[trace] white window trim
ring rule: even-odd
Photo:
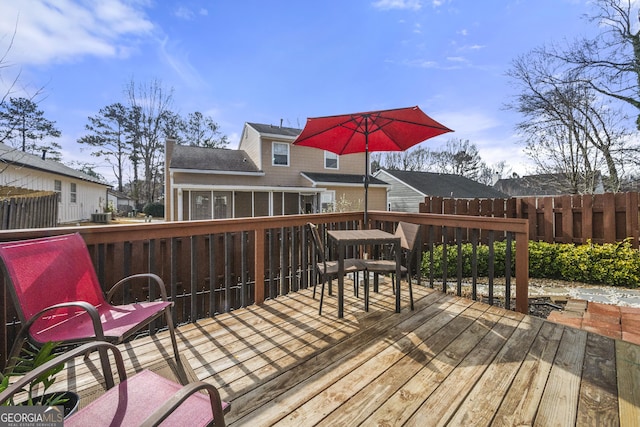
[[[70,203],[74,204],[77,203],[77,185],[75,182],[71,182],[69,186],[70,190]],[[72,199],[76,198],[75,199],[75,200]],[[75,187],[75,192],[74,190]]]
[[[324,169],[333,170],[338,170],[339,168],[339,155],[335,153],[325,150],[324,153]],[[327,155],[334,155],[336,160],[336,167],[334,168],[327,167]]]
[[[272,166],[283,167],[289,167],[290,165],[291,160],[290,153],[290,144],[281,142],[277,142],[275,141],[273,142],[272,143]],[[277,145],[283,145],[287,147],[287,163],[285,164],[276,164],[275,161],[275,146]]]

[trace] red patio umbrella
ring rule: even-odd
[[[418,106],[410,107],[312,118],[308,118],[304,129],[292,144],[318,148],[333,152],[340,155],[361,152],[365,152],[365,174],[364,179],[365,197],[364,220],[367,225],[367,215],[369,172],[369,152],[394,151],[403,151],[427,139],[452,131],[425,114]]]

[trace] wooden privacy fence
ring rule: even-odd
[[[465,215],[505,218],[520,218],[529,220],[529,239],[551,243],[570,243],[583,244],[590,240],[595,243],[614,243],[629,238],[634,247],[638,249],[639,233],[639,192],[628,192],[626,193],[611,193],[588,195],[571,195],[536,197],[525,197],[501,199],[459,199],[436,197],[426,197],[425,202],[420,204],[419,213],[430,213]]]
[[[18,189],[22,194],[11,193],[11,195],[5,195],[8,187],[3,187],[0,193],[0,229],[5,230],[53,227],[57,226],[58,212],[58,194],[50,191],[45,191],[31,192],[28,190]]]

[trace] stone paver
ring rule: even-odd
[[[620,339],[640,345],[640,307],[622,307],[610,304],[605,304],[597,302],[571,299],[567,303],[564,311],[554,311],[549,314],[547,320],[573,327],[580,328],[584,330],[617,339]]]

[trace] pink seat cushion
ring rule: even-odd
[[[64,426],[138,426],[157,409],[179,390],[182,386],[147,370],[144,370],[109,390],[105,394],[65,420]],[[208,395],[197,392],[192,395],[165,420],[161,425],[172,426],[204,426],[211,422],[213,418],[211,407]],[[223,402],[223,412],[228,407],[229,403]]]
[[[41,310],[54,304],[82,301],[94,306],[98,310],[107,340],[119,342],[154,317],[172,303],[168,302],[146,302],[112,307],[105,299],[88,250],[81,235],[76,233],[65,235],[21,241],[0,243],[0,257],[11,280],[13,293],[18,302],[17,307],[22,321],[26,321]],[[95,336],[90,316],[78,306],[47,311],[44,316],[34,322],[29,332],[32,338],[41,343],[49,341],[85,341]]]
[[[161,313],[166,307],[170,306],[171,302],[158,301],[160,302],[144,302],[118,306],[112,306],[106,303],[96,307],[99,313],[106,339],[112,341],[118,341],[125,337],[132,331],[136,330],[141,324],[145,324],[147,320]],[[95,335],[91,318],[84,310],[75,310],[70,313],[60,314],[55,319],[47,319],[42,321],[37,321],[31,329],[31,336],[37,341],[43,343],[49,341],[80,341]]]

